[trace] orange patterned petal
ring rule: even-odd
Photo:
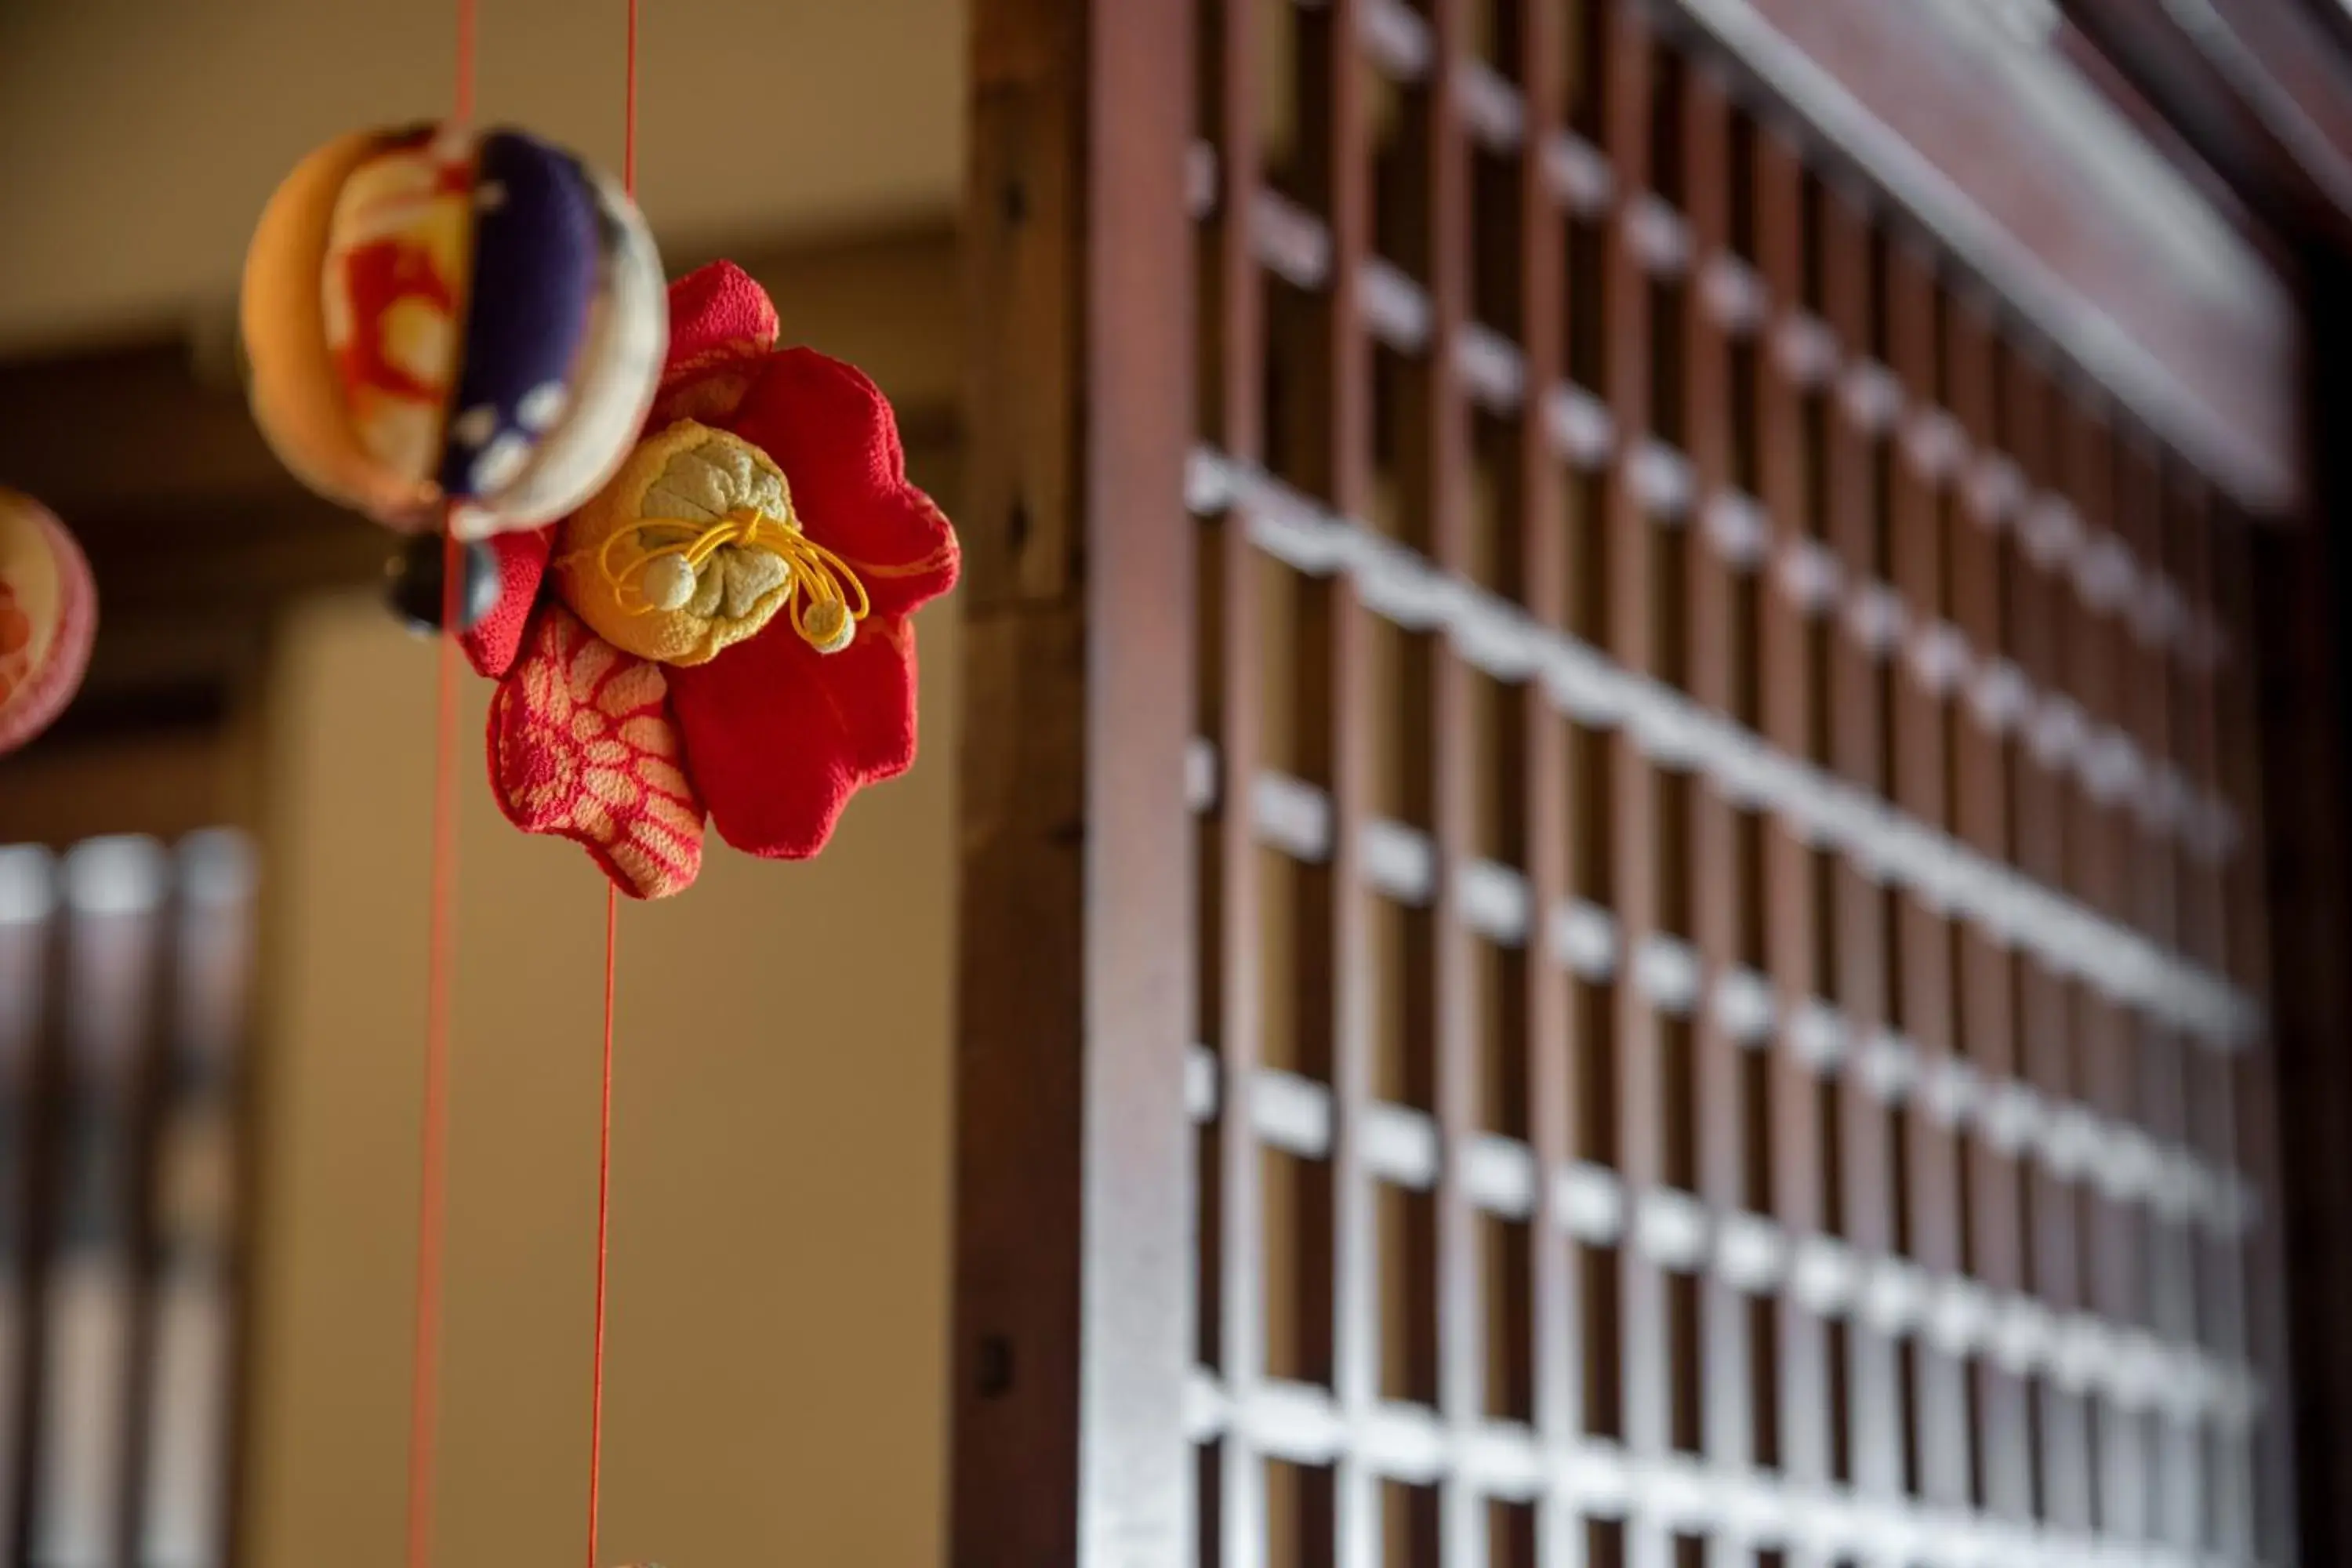
[[[493,788],[508,817],[525,831],[569,837],[582,844],[622,890],[638,898],[661,898],[684,889],[699,871],[704,808],[674,760],[682,751],[667,710],[666,683],[658,668],[619,653],[559,605],[548,604],[533,621],[516,665],[501,681],[491,704],[488,740]]]

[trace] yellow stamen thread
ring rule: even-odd
[[[810,540],[793,519],[779,520],[751,509],[738,509],[708,526],[680,519],[646,518],[606,537],[597,553],[597,566],[625,613],[640,616],[666,608],[646,596],[642,584],[647,568],[657,560],[674,557],[697,576],[719,549],[730,546],[762,550],[780,557],[788,568],[785,609],[794,631],[820,653],[835,653],[850,645],[858,623],[870,614],[870,602],[857,572],[839,555]]]

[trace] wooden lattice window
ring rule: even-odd
[[[1213,1566],[2258,1562],[2287,1557],[2276,1287],[2246,522],[2206,476],[1862,184],[1772,122],[1626,0],[1203,0],[1181,11],[1198,79],[1186,174],[1194,299],[1193,426],[1182,485],[1195,528],[1189,792],[1195,876],[1150,870],[1192,921],[1190,1047],[1157,1016],[1025,1127],[1083,1125],[1066,1242],[1074,1375],[1080,1524],[1145,1514]],[[1139,1240],[1098,1273],[1094,1205],[1124,1215],[1100,1125],[1148,1125],[1142,1040],[1182,1051],[1190,1160],[1138,1155],[1129,1179],[1183,1168],[1193,1247],[1184,1485],[1159,1472],[1150,1400],[1113,1418],[1086,1378],[1152,1391],[1173,1310],[1142,1311],[1124,1342],[1095,1338],[1127,1282],[1178,1277]],[[989,1400],[1016,1401],[1019,1333],[988,1268],[967,1276],[962,1542],[988,1551]],[[1105,306],[1113,287],[1181,270],[1162,257],[1086,277],[1087,364],[1126,387],[1169,331]],[[1003,1055],[967,1051],[967,1220],[1000,1210]],[[1127,779],[1160,730],[1095,693],[1071,777]],[[1152,900],[1124,868],[1092,882],[1118,906],[1069,913],[1089,958]],[[1107,618],[1142,589],[1089,602],[1089,646],[1174,656],[1155,626]],[[1128,217],[1179,183],[1130,177],[1097,145],[1087,189]],[[1143,81],[1138,27],[1104,26],[1091,93]],[[1130,154],[1168,119],[1153,93],[1113,142]],[[1013,574],[979,597],[982,620],[1040,585]],[[982,983],[968,1019],[1046,1016],[1003,1008]],[[967,896],[968,919],[1008,903],[994,879]],[[1003,462],[980,507],[1025,482]],[[1085,454],[1089,485],[1131,471]],[[1157,1534],[1133,1561],[1186,1558]]]
[[[239,1138],[255,942],[252,851],[241,833],[203,829],[169,847],[136,835],[86,840],[59,854],[31,845],[0,847],[0,1515],[9,1564],[136,1563],[198,1568],[230,1561],[241,1323],[236,1286],[244,1156]]]

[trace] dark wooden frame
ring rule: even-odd
[[[1189,1407],[1191,1333],[1237,1304],[1213,1293],[1195,1304],[1183,1238],[1213,1216],[1192,1212],[1190,1151],[1172,1113],[1187,1098],[1252,1093],[1252,987],[1225,974],[1216,1056],[1192,1062],[1182,788],[1194,660],[1185,602],[1192,555],[1174,502],[1191,428],[1190,233],[1169,221],[1190,173],[1190,195],[1248,221],[1223,224],[1209,258],[1228,345],[1254,331],[1260,264],[1314,275],[1336,326],[1304,364],[1306,395],[1333,397],[1329,447],[1305,458],[1309,487],[1346,515],[1362,492],[1367,214],[1355,203],[1347,144],[1305,150],[1335,182],[1319,233],[1276,212],[1231,170],[1180,148],[1191,135],[1190,7],[1183,0],[982,0],[971,209],[979,334],[966,528],[974,544],[972,722],[967,761],[956,1365],[956,1560],[1175,1563],[1188,1554],[1195,1480],[1216,1488],[1217,1528],[1247,1533],[1261,1522],[1255,1481],[1195,1474],[1183,1435],[1238,1412]],[[1900,120],[1906,88],[1940,93],[1958,125],[1911,119],[1893,138],[1948,174],[1964,161],[1989,176],[1966,189],[2002,233],[1980,245],[1947,204],[1920,199],[1908,218],[2042,334],[2039,352],[2078,355],[2135,414],[2263,511],[2303,499],[2304,458],[2292,399],[2293,319],[2258,243],[2232,252],[2234,290],[2196,320],[2162,280],[2132,279],[2131,225],[2093,205],[2003,209],[1998,159],[1961,152],[2002,110],[1967,104],[1949,74],[1899,65],[1851,87]],[[1877,891],[1844,872],[1814,897],[1808,849],[1769,878],[1778,907],[1772,976],[1790,1001],[1827,994],[1866,1036],[1960,984],[2014,1004],[2038,1039],[2064,1032],[2078,1010],[2089,1043],[2083,1063],[2011,1061],[2045,1093],[2109,1106],[2119,1035],[2105,1004],[2064,977],[1953,949],[1940,916],[1909,905],[1882,930]],[[1304,765],[1323,785],[1312,932],[1336,975],[1308,966],[1302,1005],[1327,1082],[1328,1175],[1300,1192],[1344,1289],[1295,1352],[1325,1378],[1342,1429],[1363,1420],[1375,1390],[1354,1304],[1364,1282],[1363,1149],[1353,1142],[1367,1098],[1355,974],[1362,942],[1344,892],[1364,875],[1353,827],[1368,824],[1360,761],[1318,731],[1302,738]],[[1889,1126],[1849,1084],[1826,1135],[1838,1141],[1840,1222],[1866,1248],[1905,1233],[1921,1256],[1948,1261],[1965,1247],[1994,1280],[2063,1261],[2061,1306],[2106,1310],[2136,1256],[2102,1239],[2095,1266],[2077,1274],[2071,1183],[2039,1171],[2031,1234],[1979,1215],[1965,1227],[1951,1186],[1960,1163],[1933,1129]],[[1942,799],[1945,761],[1932,710],[1892,709],[1893,778],[1881,781],[1876,676],[1842,653],[1828,679],[1837,711],[1822,761],[1849,779],[1887,784],[1906,810],[1972,839],[2023,832],[2036,877],[2112,911],[2137,910],[2108,818],[2072,785],[2027,792],[2014,824]],[[1904,1385],[1958,1389],[1964,1367],[1901,1364],[1874,1330],[1822,1347],[1793,1315],[1775,1359],[1800,1394],[1833,1354],[1845,1367],[1840,1431],[1785,1432],[1783,1463],[1811,1474],[1832,1463],[1871,1495],[1902,1483],[1889,1457]],[[1926,396],[1947,376],[1953,415],[1984,414],[1996,367],[1958,355],[1943,369],[1932,308],[1860,232],[1830,225],[1828,327],[1859,349],[1877,330],[1857,291],[1882,264],[1893,268],[1894,325],[1881,370]],[[1990,1372],[1984,1438],[1996,1447],[2036,1427],[2060,1436],[2036,1477],[2003,1470],[1993,1485],[2045,1493],[2061,1521],[2086,1528],[2106,1415],[2095,1396],[2009,1385]],[[1466,1177],[1450,1158],[1432,1171],[1437,1419],[1449,1427],[1478,1417]],[[1636,1454],[1664,1453],[1675,1421],[1666,1285],[1648,1262],[1628,1261],[1616,1310],[1624,1316],[1624,1440]],[[2054,434],[2015,407],[2042,407],[2046,374],[2005,357],[2003,398],[2031,475],[2095,523],[2109,514],[2109,449],[2070,420]],[[1249,915],[1256,780],[1245,738],[1190,773],[1223,822],[1205,862],[1216,867],[1224,945]],[[1654,907],[1651,764],[1620,750],[1614,853],[1621,936],[1673,938]],[[1428,724],[1437,761],[1429,843],[1444,867],[1468,852],[1468,776],[1457,770],[1469,690],[1442,664]],[[1466,198],[1442,176],[1425,194],[1440,237],[1420,297],[1428,333],[1450,342],[1468,321],[1471,267],[1454,204]],[[1353,591],[1344,579],[1317,587],[1306,624],[1320,697],[1343,714],[1358,701]],[[1609,380],[1599,390],[1622,430],[1646,422],[1651,389],[1639,307],[1645,266],[1622,260]],[[1775,1086],[1778,1211],[1801,1226],[1812,1179],[1811,1079]],[[1464,888],[1450,874],[1432,886],[1435,1030],[1465,1026]],[[1652,1132],[1654,1051],[1623,1051],[1614,1091],[1623,1172],[1638,1180],[1666,1156]],[[1534,1419],[1547,1432],[1581,1398],[1558,1335],[1570,1286],[1541,1258],[1532,1291],[1557,1309],[1538,1340]],[[1457,472],[1470,404],[1495,384],[1449,361],[1412,416],[1426,423],[1440,472]],[[2115,690],[2106,632],[2054,632],[2025,656],[2052,689]],[[1868,445],[1834,436],[1828,450],[1829,537],[1865,552]],[[1937,1394],[1941,1428],[1921,1434],[1925,1491],[1946,1501],[1965,1490],[1959,1394]],[[1574,1026],[1530,963],[1530,1070],[1555,1089]],[[1433,1108],[1442,1149],[1477,1129],[1466,1049],[1442,1050]],[[1263,433],[1246,408],[1251,365],[1223,362],[1210,426],[1245,464]],[[1452,168],[1475,90],[1450,71],[1429,80],[1434,163]],[[1341,1443],[1333,1538],[1309,1543],[1354,1560],[1370,1501]],[[1431,553],[1442,566],[1468,569],[1460,496],[1443,483],[1430,495]],[[1361,112],[1350,62],[1311,55],[1319,124]],[[1622,179],[1648,143],[1643,95],[1620,92],[1606,132]],[[1796,31],[1813,15],[1777,0],[1691,5],[1736,49],[1732,8]],[[1973,1013],[1967,1039],[1932,1026],[1915,1044],[1940,1057],[2008,1052],[2007,1033]],[[1224,571],[1224,658],[1247,659],[1255,615],[1248,593]],[[1887,120],[1828,154],[1919,198],[1935,181],[1908,187],[1874,159]],[[1674,503],[1613,482],[1608,528],[1645,538],[1650,507]],[[1612,626],[1611,649],[1627,668],[1647,668],[1653,631],[1637,614]],[[1910,594],[1941,596],[1942,563],[1906,551],[1887,570]],[[2262,878],[2215,879],[2208,891],[2258,928]],[[1767,225],[1758,264],[1792,299],[1799,264]],[[1721,949],[1730,920],[1718,896],[1701,896],[1695,935],[1702,951]],[[1803,479],[1767,458],[1763,500],[1802,510]],[[1435,0],[1421,12],[1453,52],[1469,0]],[[1762,716],[1804,755],[1819,725],[1802,708]],[[2284,1365],[2275,1323],[2233,1321],[2275,1375]],[[1746,57],[1816,129],[1851,127]],[[1839,962],[1828,973],[1790,933],[1832,922]],[[1215,1157],[1230,1214],[1234,1183],[1255,1184],[1255,1152]],[[1646,599],[1639,552],[1612,552],[1622,603]],[[1559,784],[1562,759],[1538,744],[1524,755],[1528,788]],[[1653,1011],[1621,986],[1620,1036],[1648,1038]],[[1311,8],[1344,37],[1373,0],[1333,0]],[[2263,965],[2234,938],[2206,952],[2259,985]],[[2253,773],[2215,763],[2208,784],[2246,805]],[[1689,381],[1719,374],[1704,330],[1689,332]],[[2265,1128],[2265,1096],[2251,1096],[2224,1152]],[[1732,1186],[1731,1156],[1711,1149],[1698,1174],[1705,1190]],[[1433,1530],[1474,1529],[1442,1483]],[[1227,1227],[1211,1237],[1227,1258],[1246,1258],[1255,1232]],[[1638,29],[1615,69],[1638,85],[1648,70]],[[1954,504],[1937,487],[1897,491],[1898,510]],[[1728,1302],[1701,1309],[1710,1341],[1727,1344]],[[1540,507],[1552,479],[1531,464],[1519,504]],[[1719,650],[1693,654],[1692,679],[1720,683]],[[2096,301],[2107,324],[2084,334],[2068,306]],[[1685,112],[1704,121],[1714,89],[1685,84]],[[1248,106],[1223,100],[1226,135],[1245,135]],[[1910,1171],[1907,1207],[1870,1196]],[[1702,804],[1696,832],[1720,845],[1726,824]],[[1523,83],[1526,105],[1549,113],[1540,70]],[[1729,461],[1695,445],[1686,456],[1703,477]],[[2015,1171],[1979,1169],[1972,1180],[1999,1194]],[[1566,1130],[1540,1119],[1528,1132],[1555,1150]],[[2120,1505],[2144,1513],[2156,1505],[2126,1480]],[[1709,1450],[1736,1457],[1745,1439],[1709,1432]],[[1711,236],[1728,220],[1701,207],[1691,230]],[[1227,522],[1224,558],[1248,560]]]
[[[2343,1240],[2352,1224],[2352,836],[2347,834],[2347,800],[2352,800],[2352,468],[2333,433],[2352,413],[2352,379],[2343,368],[2352,349],[2352,252],[2326,245],[2310,257],[2313,376],[2308,406],[2317,459],[2313,514],[2305,527],[2276,531],[2260,541],[2253,589],[2260,641],[2258,718],[2267,764],[2263,804],[2274,845],[2266,871],[2274,1005],[2277,1145],[2264,1153],[2278,1171],[2286,1204],[2270,1237],[2291,1283],[2284,1321],[2263,1325],[2271,1337],[2293,1342],[2296,1375],[2292,1404],[2297,1513],[2305,1561],[2330,1563],[2352,1554],[2352,1353],[2341,1328],[2352,1311],[2352,1275]]]
[[[1189,1134],[1180,1113],[1191,986],[1182,758],[1189,733],[1189,542],[1182,509],[1192,250],[1183,192],[1191,117],[1190,29],[1184,6],[1119,0],[982,0],[973,21],[973,135],[966,238],[973,300],[969,468],[961,516],[966,552],[968,742],[965,752],[952,1414],[954,1560],[962,1564],[1077,1563],[1180,1568],[1191,1536],[1190,1467],[1181,1401],[1191,1349]]]

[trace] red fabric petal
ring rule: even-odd
[[[776,310],[762,288],[734,262],[720,259],[697,269],[673,283],[669,289],[670,332],[663,385],[723,359],[758,358],[772,350],[781,331]]]
[[[774,353],[726,427],[768,452],[790,479],[793,507],[809,537],[849,560],[880,616],[905,615],[952,586],[961,566],[957,541],[948,519],[926,493],[907,481],[903,451],[893,410],[871,380],[855,367],[804,348]]]
[[[494,534],[487,541],[498,562],[501,588],[496,605],[472,630],[461,635],[460,644],[478,673],[495,679],[505,676],[513,664],[527,630],[551,550],[552,527]]]
[[[532,622],[526,650],[494,694],[487,733],[493,792],[509,820],[528,832],[567,837],[583,846],[621,891],[640,899],[669,896],[690,885],[699,870],[704,810],[684,769],[681,741],[667,708],[663,667],[625,655],[596,637],[567,611],[552,604]]]
[[[913,628],[900,618],[876,616],[862,624],[851,646],[836,655],[822,655],[781,623],[703,665],[669,669],[672,702],[694,779],[723,838],[741,850],[769,858],[806,859],[822,850],[850,796],[862,785],[897,776],[911,765],[916,751],[916,667]]]
[[[731,412],[758,371],[760,362],[773,349],[781,328],[773,305],[760,285],[733,262],[723,260],[706,265],[669,287],[669,344],[659,392],[646,428],[656,430],[689,416],[713,424]]]

